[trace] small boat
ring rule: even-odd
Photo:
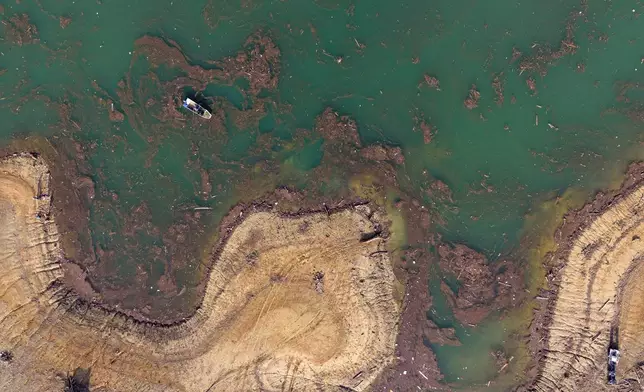
[[[196,114],[205,119],[210,119],[212,116],[210,112],[200,105],[194,101],[189,98],[185,98],[185,99],[182,106],[195,114]]]

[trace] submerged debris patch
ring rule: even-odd
[[[185,118],[176,108],[181,106],[179,98],[187,87],[197,92],[205,90],[209,84],[220,84],[231,86],[243,79],[248,87],[239,91],[245,100],[261,110],[240,110],[227,103],[224,98],[214,98],[214,105],[210,102],[200,102],[212,112],[214,118],[208,122],[196,122],[201,127],[208,127],[215,131],[220,131],[225,127],[224,122],[226,115],[223,110],[224,105],[229,112],[235,112],[234,123],[243,128],[251,122],[254,126],[262,116],[265,98],[260,97],[260,92],[273,90],[277,87],[280,73],[280,50],[269,36],[256,32],[247,38],[242,49],[234,56],[205,62],[211,67],[205,67],[193,64],[178,44],[170,39],[150,36],[144,36],[136,40],[128,74],[119,84],[118,95],[128,118],[134,124],[142,124],[147,115],[165,123],[169,122],[178,127],[185,126]],[[174,71],[176,76],[169,80],[161,79],[156,73],[162,65]],[[136,77],[133,72],[143,61],[151,72]],[[151,121],[145,121],[147,127]]]
[[[345,115],[341,116],[331,108],[327,107],[316,119],[314,130],[322,135],[324,139],[331,142],[335,141],[346,142],[359,147],[361,144],[357,128],[357,124],[355,120],[350,117]]]
[[[430,144],[432,140],[435,135],[435,132],[432,126],[428,123],[424,121],[422,121],[420,125],[420,128],[423,134],[423,140],[424,144]]]
[[[578,47],[574,39],[577,19],[584,17],[585,11],[573,11],[570,15],[566,24],[564,37],[560,42],[559,47],[555,50],[546,45],[534,44],[532,47],[534,53],[521,57],[521,53],[517,50],[513,49],[512,59],[520,57],[521,59],[518,66],[521,75],[523,72],[534,73],[545,76],[547,72],[547,67],[562,58],[576,53]]]
[[[537,92],[537,88],[535,79],[532,77],[528,77],[526,80],[526,84],[531,92],[534,94],[538,93]]]
[[[495,101],[498,106],[503,106],[504,100],[504,76],[503,72],[494,75],[492,83],[492,87],[496,96]]]
[[[405,160],[404,155],[400,147],[394,147],[382,145],[370,145],[360,150],[360,155],[364,158],[369,160],[378,161],[391,161],[399,165],[404,164]]]
[[[27,44],[32,44],[38,42],[38,31],[35,25],[31,25],[28,14],[19,14],[21,15],[16,15],[8,19],[1,21],[5,29],[5,34],[8,40],[20,46]]]
[[[223,70],[223,78],[229,81],[233,81],[239,78],[243,78],[248,80],[250,86],[248,91],[253,95],[258,95],[263,89],[270,90],[274,90],[277,86],[280,73],[280,50],[269,36],[257,32],[249,37],[244,44],[244,49],[238,53],[235,57],[229,57],[213,63]]]
[[[441,290],[447,297],[450,302],[456,318],[462,323],[470,325],[478,324],[494,310],[518,304],[519,302],[518,294],[522,289],[520,274],[512,264],[503,261],[498,264],[489,264],[485,256],[461,244],[453,245],[442,243],[438,245],[439,265],[442,271],[450,274],[462,284],[456,294],[443,282]]]

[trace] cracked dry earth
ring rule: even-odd
[[[610,390],[607,381],[607,357],[611,327],[617,327],[621,359],[617,367],[617,379],[622,381],[621,387],[629,389],[641,370],[639,364],[644,358],[644,187],[642,182],[629,193],[617,198],[601,211],[590,213],[597,214],[590,224],[578,232],[565,257],[558,294],[552,313],[546,352],[542,364],[541,373],[533,387],[539,391],[591,391]],[[634,390],[640,390],[641,386],[636,386]]]
[[[7,157],[0,161],[0,337],[0,350],[11,351],[12,361],[0,362],[0,390],[58,391],[64,389],[60,374],[72,373],[76,368],[91,369],[91,391],[306,391],[365,390],[384,368],[392,362],[400,306],[394,299],[394,274],[385,247],[385,239],[378,237],[360,242],[361,234],[372,231],[376,222],[353,207],[329,215],[317,213],[296,217],[285,217],[269,212],[252,212],[235,228],[216,254],[202,304],[194,316],[185,322],[170,326],[141,323],[93,304],[84,303],[64,285],[64,260],[54,219],[50,214],[50,189],[48,168],[41,159],[26,154]]]

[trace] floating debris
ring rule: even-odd
[[[465,99],[464,104],[467,109],[471,110],[477,107],[478,107],[478,103],[481,95],[477,88],[475,84],[474,83],[469,91],[469,96]]]
[[[435,77],[428,74],[424,74],[424,81],[426,85],[430,88],[433,88],[439,91],[441,90],[440,87],[440,81]]]
[[[503,72],[502,72],[498,74],[495,74],[492,82],[492,86],[496,96],[495,101],[496,102],[498,106],[502,106],[504,102],[504,89]]]
[[[366,45],[362,43],[361,43],[355,38],[354,37],[354,41],[359,50],[362,50],[366,48]]]
[[[536,82],[534,78],[532,77],[528,77],[530,78],[526,79],[526,84],[530,90],[531,91],[534,93],[538,92],[537,91]]]
[[[21,46],[26,44],[30,44],[38,42],[38,31],[35,25],[30,24],[29,17],[26,13],[20,15],[14,16],[7,20],[3,20],[2,23],[5,27],[5,34],[9,41]]]
[[[59,23],[61,28],[64,29],[72,22],[72,19],[69,17],[61,16],[59,19]]]
[[[566,25],[566,33],[565,37],[560,43],[559,48],[555,51],[548,47],[535,43],[531,46],[531,50],[537,48],[531,56],[524,57],[519,64],[520,75],[524,72],[534,72],[544,76],[547,72],[547,66],[560,59],[565,56],[575,54],[578,48],[574,41],[574,34],[576,26],[576,19],[583,16],[584,12],[573,12]],[[513,50],[513,60],[518,51]]]

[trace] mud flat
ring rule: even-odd
[[[51,209],[49,171],[43,160],[26,153],[0,159],[0,305],[0,352],[8,353],[0,357],[0,390],[62,391],[65,377],[76,369],[90,369],[92,391],[308,391],[367,390],[369,385],[393,360],[400,306],[394,298],[395,277],[386,247],[386,216],[379,210],[368,205],[349,207],[335,211],[314,212],[288,216],[255,207],[234,211],[239,215],[230,226],[221,229],[225,234],[213,253],[209,279],[202,303],[194,315],[184,321],[169,326],[135,320],[117,311],[108,310],[97,303],[84,300],[69,286],[69,274],[75,267],[65,260]]]
[[[607,356],[609,344],[619,344],[621,359],[617,367],[617,378],[623,390],[642,390],[637,377],[644,357],[644,219],[644,164],[631,166],[621,190],[597,196],[594,201],[579,210],[566,215],[563,226],[557,231],[558,251],[553,255],[552,268],[549,277],[553,290],[547,309],[534,320],[532,329],[540,331],[535,337],[546,346],[539,347],[540,358],[538,374],[531,388],[540,391],[561,390],[565,391],[600,390],[607,389]],[[611,329],[615,333],[611,340]]]

